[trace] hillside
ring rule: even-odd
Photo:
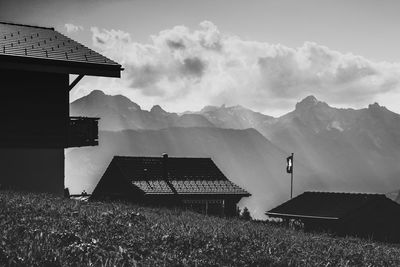
[[[29,266],[164,266],[350,266],[400,266],[400,250],[398,246],[371,242],[354,238],[334,238],[324,234],[309,234],[267,224],[205,216],[187,211],[149,208],[119,203],[83,202],[53,197],[45,194],[19,193],[0,190],[0,265]]]

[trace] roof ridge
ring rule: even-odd
[[[3,21],[0,21],[0,24],[12,25],[16,26],[20,26],[36,28],[52,30],[54,31],[56,29],[53,27],[48,27],[32,25],[16,23]]]
[[[329,194],[352,195],[361,195],[378,196],[384,196],[386,195],[381,193],[363,192],[337,192],[319,191],[306,191],[303,193],[320,194]]]
[[[162,159],[164,157],[160,156],[126,156],[114,155],[114,158],[125,158],[129,159],[130,158],[134,159],[143,158]],[[168,159],[213,159],[210,157],[174,157],[168,156]]]

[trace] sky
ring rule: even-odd
[[[241,105],[269,115],[279,116],[293,109],[296,102],[311,94],[319,99],[337,107],[363,108],[374,102],[400,113],[400,40],[398,29],[400,22],[400,1],[390,0],[301,0],[252,0],[205,0],[201,1],[183,0],[119,0],[115,1],[97,0],[72,0],[68,1],[52,0],[0,0],[0,20],[12,22],[54,27],[59,31],[122,64],[125,69],[121,79],[86,77],[71,91],[71,101],[97,88],[109,94],[123,94],[147,110],[157,104],[169,111],[178,112],[201,109],[204,105]]]

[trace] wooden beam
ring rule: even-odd
[[[76,84],[85,76],[81,74],[69,85],[69,91],[71,91]]]
[[[75,74],[80,75],[80,74],[93,76],[110,77],[120,78],[122,69],[120,65],[110,65],[90,63],[76,62],[63,61],[59,61],[48,59],[40,59],[17,56],[1,55],[0,58],[0,69],[10,69],[28,71],[48,72],[53,73],[60,73]]]

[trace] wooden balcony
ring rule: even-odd
[[[2,121],[2,125],[0,133],[0,148],[61,148],[89,146],[94,146],[98,145],[98,118],[76,117],[62,117],[58,118],[56,113],[48,116],[14,117],[9,116]]]
[[[99,118],[77,117],[69,117],[68,138],[68,143],[67,147],[95,146],[98,145],[98,122]]]

